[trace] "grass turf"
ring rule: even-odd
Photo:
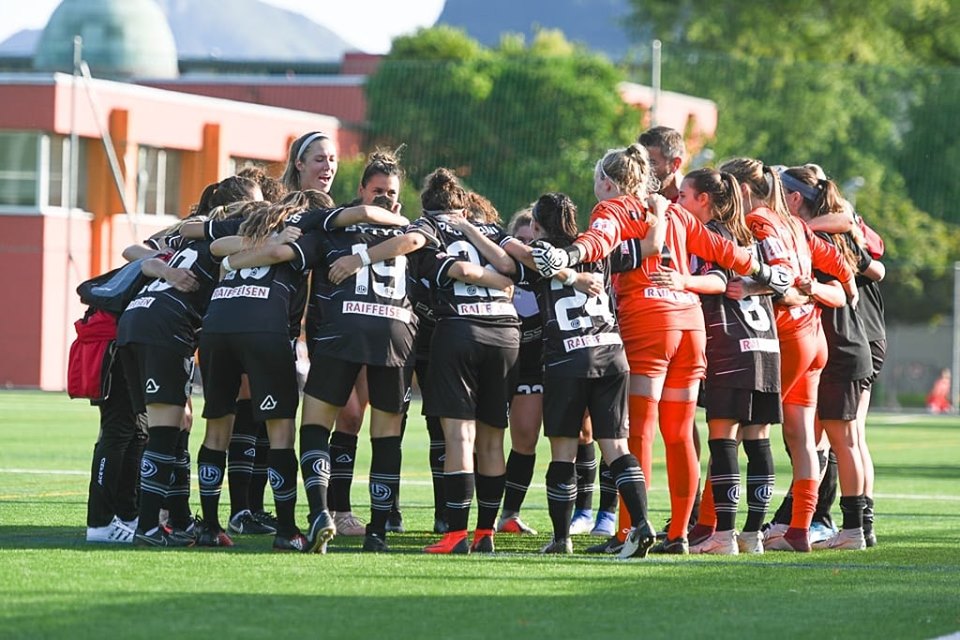
[[[431,540],[432,504],[425,429],[419,416],[410,420],[404,443],[402,503],[407,534],[388,536],[393,554],[359,554],[360,539],[337,538],[327,556],[272,554],[269,537],[239,537],[232,549],[163,550],[94,546],[84,542],[86,488],[97,421],[97,410],[60,394],[0,391],[0,638],[103,637],[145,638],[229,634],[231,638],[328,636],[333,637],[622,637],[846,637],[931,638],[960,631],[960,420],[954,418],[872,415],[868,433],[877,471],[877,530],[881,545],[868,551],[728,557],[657,557],[627,562],[587,556],[541,557],[536,552],[547,540],[550,527],[542,484],[549,453],[541,442],[535,479],[523,510],[524,519],[542,533],[535,537],[498,535],[496,556],[430,557],[419,552]],[[650,497],[652,521],[660,524],[669,512],[662,449],[655,449],[656,475]],[[361,444],[353,495],[355,512],[362,516],[368,509],[364,482],[370,448]],[[779,475],[775,503],[787,485],[790,470],[774,433]],[[190,446],[195,455],[203,433],[200,419]],[[580,550],[597,540],[583,535],[574,540]],[[305,519],[304,500],[301,495],[298,520]]]

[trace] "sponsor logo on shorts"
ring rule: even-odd
[[[739,340],[740,352],[762,352],[779,353],[779,342],[777,339],[757,338],[748,338]]]
[[[622,345],[622,340],[619,334],[615,333],[605,333],[601,334],[579,336],[563,340],[565,352],[569,352],[581,349],[609,345]]]
[[[272,468],[268,468],[268,478],[271,488],[275,491],[281,489],[284,485],[284,480],[282,476]]]
[[[370,495],[372,501],[385,502],[392,499],[392,492],[389,487],[381,483],[371,482],[369,486]]]
[[[147,458],[142,458],[140,467],[141,477],[145,478],[149,478],[155,476],[158,471],[158,469],[155,463]]]
[[[152,377],[146,381],[145,388],[145,392],[149,394],[154,394],[160,391],[160,387],[154,379]]]
[[[695,304],[699,303],[699,295],[684,291],[677,291],[659,287],[648,287],[644,289],[643,294],[645,298],[654,299],[667,300],[680,303]]]
[[[275,409],[278,405],[277,401],[273,397],[272,395],[267,395],[261,403],[259,407],[261,411],[269,411]]]
[[[251,285],[241,285],[236,287],[218,287],[211,296],[211,300],[226,299],[240,297],[260,299],[268,299],[270,288],[266,287]]]
[[[517,317],[517,313],[515,308],[512,303],[500,302],[479,302],[475,303],[465,303],[457,305],[457,312],[459,315],[474,316],[485,316],[489,317],[502,316]]]
[[[145,297],[136,299],[129,303],[125,310],[130,310],[140,308],[148,308],[152,305],[156,298],[150,297]]]
[[[396,306],[374,303],[351,301],[344,301],[342,305],[342,312],[345,314],[354,314],[385,318],[399,321],[405,323],[410,323],[413,315],[409,310]]]
[[[217,485],[221,483],[223,474],[222,470],[217,465],[204,464],[198,465],[198,476],[199,482],[203,485]]]

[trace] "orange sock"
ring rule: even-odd
[[[818,495],[819,479],[794,479],[792,487],[793,505],[790,524],[790,528],[809,529],[815,512]]]
[[[657,404],[653,399],[638,395],[629,395],[629,416],[630,434],[628,438],[628,449],[639,461],[643,472],[648,490],[652,484],[652,457],[653,441],[658,418],[658,411]],[[620,540],[624,540],[631,527],[632,518],[621,499],[619,507],[617,536]]]
[[[687,525],[691,515],[699,482],[699,468],[693,441],[692,431],[696,405],[694,401],[685,402],[661,401],[659,406],[660,420],[660,431],[664,439],[671,504],[671,519],[668,531],[668,538],[686,537]]]
[[[708,477],[705,482],[702,493],[698,523],[705,526],[710,527],[715,529],[717,524],[717,519],[710,478]]]

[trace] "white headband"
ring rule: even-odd
[[[310,145],[315,141],[322,138],[325,139],[330,139],[327,134],[320,132],[315,132],[307,137],[301,145],[296,156],[297,161],[301,160],[304,153]]]

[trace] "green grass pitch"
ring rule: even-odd
[[[361,555],[359,539],[337,538],[327,556],[274,554],[268,537],[238,537],[234,549],[165,550],[95,546],[84,542],[86,489],[98,412],[83,401],[41,392],[0,392],[0,638],[529,638],[932,638],[960,633],[960,418],[873,414],[867,431],[876,465],[877,548],[865,551],[728,557],[657,557],[625,562],[579,554],[562,558],[538,556],[550,529],[543,484],[549,451],[541,442],[534,481],[523,510],[524,519],[542,533],[534,538],[498,535],[496,556],[428,557],[419,550],[432,540],[432,501],[425,426],[419,416],[411,418],[405,438],[401,500],[408,533],[389,537],[393,554]],[[667,516],[668,504],[662,449],[657,448],[650,517],[658,527]],[[366,476],[370,452],[362,436],[352,503],[359,516],[367,515]],[[773,439],[778,465],[776,504],[788,483],[789,469],[776,428]],[[202,439],[203,421],[198,418],[191,444],[194,457]],[[597,539],[577,536],[574,547],[581,550]],[[301,494],[297,520],[305,519],[305,500]],[[199,505],[194,482],[193,507]]]

